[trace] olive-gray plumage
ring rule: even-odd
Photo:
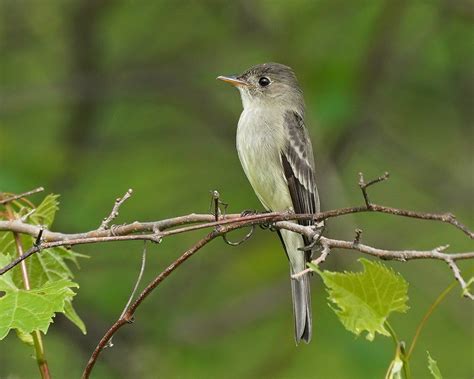
[[[218,79],[231,83],[239,89],[244,109],[239,119],[237,131],[237,149],[242,166],[257,196],[265,208],[272,211],[283,211],[290,210],[296,213],[314,213],[320,211],[318,194],[315,181],[313,152],[311,142],[304,124],[304,102],[302,92],[292,69],[284,65],[276,63],[266,63],[251,68],[237,77],[219,77]],[[310,342],[312,331],[311,304],[309,275],[305,274],[297,279],[291,279],[293,306],[295,321],[295,338],[297,343],[302,340]],[[299,234],[282,229],[279,233],[290,262],[290,273],[294,274],[303,271],[311,255],[298,250],[309,243]],[[307,220],[304,224],[311,224]]]

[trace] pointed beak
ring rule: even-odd
[[[234,86],[238,87],[239,86],[248,86],[249,84],[249,83],[243,80],[239,79],[235,76],[218,76],[217,79],[229,83]]]

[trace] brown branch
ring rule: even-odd
[[[147,296],[182,263],[216,237],[222,236],[231,231],[250,225],[257,223],[263,223],[261,216],[255,220],[255,216],[247,216],[234,219],[232,223],[228,223],[215,229],[185,252],[175,261],[156,277],[153,281],[149,283],[136,300],[120,318],[112,325],[99,342],[91,356],[85,369],[83,375],[83,379],[88,378],[102,350],[108,345],[110,340],[121,327],[129,323],[133,323],[133,317],[137,309]],[[416,259],[425,259],[429,258],[453,262],[458,259],[470,259],[474,258],[474,252],[453,254],[441,253],[447,246],[440,247],[429,251],[417,251],[407,250],[399,251],[379,249],[362,244],[358,241],[346,241],[326,238],[319,236],[318,232],[311,226],[303,226],[293,222],[281,221],[274,224],[274,228],[290,230],[308,236],[311,240],[317,235],[323,248],[321,255],[312,262],[318,264],[322,263],[328,256],[332,248],[336,248],[354,250],[383,259],[389,259],[405,261]],[[297,273],[294,277],[300,276],[305,272],[310,270],[308,269],[303,272]]]
[[[134,298],[139,285],[141,282],[142,277],[145,270],[146,262],[147,247],[145,242],[142,254],[142,258],[141,263],[140,270],[134,286],[132,291],[126,304],[119,318],[119,319],[123,318],[123,317],[128,310]],[[106,347],[113,347],[112,338],[110,338],[107,343]]]
[[[0,199],[0,204],[6,204],[15,200],[16,200],[35,194],[44,191],[44,188],[42,187],[38,187],[38,188],[19,194],[13,195],[6,198]],[[0,198],[2,194],[0,192]]]
[[[102,350],[107,346],[108,342],[117,331],[124,325],[132,323],[135,312],[140,305],[159,284],[165,279],[183,263],[200,249],[219,235],[219,232],[213,231],[190,248],[183,253],[180,257],[168,266],[168,267],[152,280],[140,294],[136,300],[120,318],[112,325],[99,342],[91,356],[83,373],[82,378],[85,379],[89,378],[91,372]]]
[[[286,229],[307,236],[309,240],[322,246],[321,255],[312,262],[318,264],[323,263],[333,248],[356,251],[382,259],[405,261],[417,259],[430,259],[441,260],[447,263],[461,286],[466,297],[473,298],[469,291],[468,285],[464,280],[456,263],[457,260],[474,259],[474,252],[454,253],[445,253],[446,246],[427,251],[413,250],[388,250],[371,247],[360,242],[361,231],[357,230],[353,241],[332,239],[321,236],[322,232],[316,226],[303,226],[293,221],[312,220],[316,222],[351,214],[367,212],[375,212],[424,220],[438,221],[452,225],[462,231],[472,239],[474,234],[451,213],[436,214],[389,207],[371,203],[367,193],[367,188],[388,178],[388,173],[382,176],[366,183],[361,173],[359,183],[365,202],[365,206],[342,208],[314,214],[295,214],[288,212],[276,212],[248,215],[221,215],[218,208],[221,201],[214,202],[215,207],[214,214],[193,214],[152,222],[135,222],[118,226],[108,226],[117,217],[119,208],[131,195],[131,189],[121,198],[117,199],[109,216],[105,218],[99,228],[84,233],[66,234],[45,230],[39,226],[27,224],[23,219],[0,221],[0,230],[29,235],[36,237],[36,242],[30,249],[0,270],[0,276],[34,254],[46,249],[54,247],[128,240],[141,240],[159,243],[165,237],[197,230],[214,228],[207,236],[196,243],[147,285],[132,305],[127,304],[125,310],[100,341],[93,353],[83,374],[84,379],[88,377],[102,350],[109,344],[112,336],[124,325],[132,322],[136,310],[149,294],[182,263],[213,239],[236,229],[258,225],[269,224],[278,229]],[[295,276],[303,275],[298,272]]]
[[[389,173],[385,171],[384,175],[381,176],[366,183],[362,172],[360,172],[359,175],[359,180],[358,184],[362,192],[367,209],[371,209],[372,204],[369,199],[367,191],[367,188],[375,184],[379,183],[388,179],[389,177]]]
[[[27,252],[4,267],[0,271],[0,276],[30,256],[42,250],[53,247],[130,240],[147,240],[159,243],[162,238],[182,233],[232,224],[236,224],[240,228],[248,226],[294,220],[311,220],[320,221],[349,214],[368,212],[376,212],[424,220],[434,220],[450,224],[461,230],[472,239],[474,235],[465,225],[456,220],[455,216],[450,213],[438,214],[427,213],[388,207],[371,203],[370,209],[363,207],[342,208],[314,214],[294,214],[287,212],[276,212],[245,216],[238,214],[227,215],[217,221],[212,221],[215,219],[214,215],[194,214],[153,222],[135,222],[104,230],[99,228],[85,233],[67,234],[44,230],[42,236],[43,242],[30,248]],[[40,233],[41,227],[16,220],[14,221],[0,221],[0,231],[9,231],[36,236]],[[151,234],[133,234],[150,231],[155,233]],[[183,227],[171,229],[181,225],[189,225]]]
[[[447,259],[445,260],[453,272],[455,278],[459,283],[463,291],[463,296],[464,296],[472,300],[474,300],[474,295],[470,293],[468,284],[465,281],[462,276],[459,268],[453,259]]]
[[[119,209],[124,202],[130,198],[133,192],[132,188],[128,190],[122,198],[117,198],[115,202],[112,210],[109,216],[103,219],[103,220],[98,230],[104,230],[109,229],[109,225],[119,214]]]

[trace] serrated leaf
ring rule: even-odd
[[[428,368],[434,379],[442,379],[442,375],[439,369],[436,361],[431,357],[429,352],[427,350],[428,362]]]
[[[329,299],[334,305],[333,309],[346,329],[358,335],[365,331],[367,334],[366,338],[372,342],[376,333],[389,336],[384,324],[391,312],[405,312],[409,308],[406,304],[408,298],[407,294],[408,284],[401,275],[379,262],[375,262],[364,259],[358,259],[364,267],[364,272],[341,272],[320,271],[318,267],[314,265],[309,266],[321,276],[327,288]]]
[[[30,217],[31,221],[36,224],[45,226],[49,228],[52,224],[56,213],[59,208],[59,203],[58,201],[59,195],[55,194],[48,194],[44,199],[41,204],[37,206],[35,211]]]
[[[40,287],[46,283],[56,281],[62,279],[66,279],[70,280],[74,277],[72,272],[68,266],[67,261],[71,262],[78,266],[77,258],[88,257],[63,247],[47,249],[33,255],[25,261],[30,282],[31,288],[34,289]],[[67,302],[65,316],[72,322],[85,334],[86,330],[83,322],[75,311],[71,302]],[[18,288],[22,288],[23,284],[22,274],[19,265],[12,270],[13,281]],[[32,246],[34,239],[28,236],[22,236],[22,244],[26,249]]]
[[[41,288],[48,282],[55,282],[64,279],[72,284],[73,274],[68,263],[72,263],[79,268],[78,258],[88,257],[63,247],[57,247],[57,248],[47,249],[31,256],[25,261],[31,289],[33,290]],[[30,216],[29,221],[34,224],[50,227],[53,221],[59,205],[58,199],[59,195],[50,194],[46,196],[39,206],[35,208],[35,212]],[[16,255],[16,248],[12,233],[0,233],[0,254],[3,254],[3,258],[6,258],[5,265],[11,261],[11,256]],[[20,265],[10,270],[9,275],[3,275],[4,286],[15,287],[18,289],[23,289],[23,278]],[[84,333],[86,332],[85,325],[74,309],[70,300],[65,302],[64,312],[65,316],[79,328]],[[35,243],[35,236],[21,235],[21,242],[25,252]],[[22,206],[15,214],[25,214],[31,210]]]
[[[62,312],[76,325],[84,332],[85,328],[84,324],[72,307],[71,301],[75,294],[71,288],[80,286],[65,277],[55,281],[48,281],[35,288],[28,291],[20,288],[15,282],[13,278],[13,269],[0,276],[0,315],[0,340],[6,336],[11,329],[15,329],[18,333],[20,337],[28,334],[35,330],[39,330],[46,332],[50,323],[51,323],[55,313]],[[0,254],[0,267],[11,261],[11,256]]]
[[[64,312],[65,303],[71,300],[75,295],[71,288],[79,286],[77,284],[65,279],[53,282],[49,282],[38,288],[30,290],[25,290],[16,288],[15,290],[5,290],[6,294],[0,298],[0,341],[8,334],[11,329],[17,329],[22,333],[30,333],[36,330],[46,333],[50,324],[52,323],[56,312]]]

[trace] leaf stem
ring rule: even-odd
[[[44,344],[43,346],[42,336],[40,331],[33,331],[31,334],[33,340],[36,358],[37,363],[39,368],[42,379],[49,379],[51,378],[47,361],[45,355]],[[26,262],[22,261],[20,264],[21,272],[22,274],[23,284],[26,290],[30,290],[31,289]],[[23,256],[23,248],[20,235],[16,232],[12,232],[15,242],[17,252],[18,256]],[[12,207],[8,204],[6,204],[7,216],[10,221],[15,221],[15,216]]]
[[[397,356],[402,360],[403,364],[403,367],[404,375],[406,379],[411,379],[411,375],[408,358],[405,352],[405,344],[404,342],[399,340],[397,336],[395,331],[388,321],[385,321],[385,325],[387,328],[395,343],[396,347],[396,354],[395,359]]]
[[[385,325],[387,328],[393,340],[397,348],[399,346],[400,342],[397,336],[395,331],[392,327],[388,321],[385,321]]]
[[[457,282],[454,282],[448,286],[435,300],[431,305],[423,317],[420,323],[417,328],[411,344],[409,349],[406,355],[407,359],[409,359],[413,351],[420,334],[426,323],[429,318],[438,305],[442,302],[452,289],[456,286]]]

